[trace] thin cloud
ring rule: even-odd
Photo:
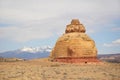
[[[1,5],[0,10],[1,10],[0,17],[2,20],[6,21],[10,21],[12,20],[14,22],[19,21],[17,22],[25,21],[38,20],[46,18],[54,17],[59,16],[63,14],[70,15],[68,14],[74,13],[78,13],[80,17],[84,15],[90,17],[88,16],[93,16],[97,18],[98,17],[104,17],[111,18],[112,16],[114,17],[116,16],[117,18],[119,14],[120,17],[120,9],[119,11],[120,4],[119,6],[120,1],[118,0],[101,0],[97,1],[91,0],[92,1],[86,0],[79,0],[71,1],[71,0],[68,2],[67,0],[57,1],[56,0],[48,1],[44,0],[46,1],[36,0],[37,1],[28,0],[22,0],[18,1],[10,0],[2,0],[0,4]],[[111,17],[109,17],[110,15]]]
[[[1,0],[0,3],[0,22],[3,23],[10,23],[13,25],[9,25],[6,27],[0,27],[0,38],[4,38],[9,40],[13,40],[19,42],[25,42],[36,39],[46,39],[52,36],[59,35],[60,35],[65,32],[64,31],[64,30],[67,24],[71,22],[69,21],[74,18],[78,18],[84,24],[87,29],[87,32],[90,33],[94,33],[106,27],[102,25],[108,24],[117,17],[118,18],[120,18],[120,8],[119,10],[120,4],[119,6],[120,1],[118,0],[101,0],[97,1],[93,0],[89,1],[90,0],[77,0],[73,1],[69,0],[64,0],[58,1],[54,0],[48,1],[50,0],[34,0],[36,1],[30,0],[21,0],[17,1],[13,0]]]
[[[120,27],[114,27],[116,28],[112,28],[112,31],[120,31]]]
[[[113,47],[120,46],[120,39],[116,39],[118,40],[113,41],[110,43],[104,43],[104,45],[102,46],[109,47]]]
[[[120,39],[118,39],[112,42],[114,44],[119,44],[120,46]]]
[[[65,33],[62,31],[64,30],[63,26],[64,28],[63,24],[64,24],[63,22],[59,22],[54,20],[49,20],[51,19],[47,20],[48,19],[40,21],[35,21],[25,24],[13,26],[5,27],[0,27],[0,31],[1,35],[0,33],[0,38],[4,38],[8,40],[11,40],[19,42],[26,42],[31,40],[42,39],[46,39],[56,35],[61,35],[61,33]]]

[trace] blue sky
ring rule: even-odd
[[[85,27],[87,31],[86,33],[93,39],[95,40],[98,51],[99,54],[120,53],[120,4],[120,0],[58,0],[9,0],[0,0],[0,52],[4,51],[13,50],[24,47],[24,46],[29,47],[33,47],[49,45],[53,47],[54,46],[56,41],[64,32],[67,24],[70,24],[71,20],[74,19],[79,19],[80,21]]]

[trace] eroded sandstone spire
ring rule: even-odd
[[[78,19],[73,19],[71,22],[71,24],[67,25],[65,32],[66,33],[70,33],[74,32],[85,33],[85,31],[86,31],[84,26],[81,24],[80,23]]]
[[[54,48],[53,49],[51,53],[50,57],[53,61],[64,62],[69,62],[73,63],[80,62],[95,62],[99,61],[97,59],[97,48],[96,48],[94,40],[92,40],[86,33],[85,35],[85,31],[86,31],[84,26],[80,23],[78,19],[74,19],[70,22],[72,23],[66,26],[65,34],[62,35],[57,41]]]

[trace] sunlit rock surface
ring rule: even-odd
[[[78,19],[74,19],[70,22],[72,23],[68,25],[67,24],[65,32],[57,41],[54,48],[53,49],[50,56],[53,60],[53,61],[64,62],[86,62],[84,63],[91,62],[98,62],[97,57],[97,51],[94,40],[93,40],[85,33],[86,31],[84,26],[80,23]]]

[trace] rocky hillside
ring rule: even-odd
[[[120,53],[116,53],[118,54],[107,54],[99,55],[98,57],[100,60],[109,62],[120,63]]]

